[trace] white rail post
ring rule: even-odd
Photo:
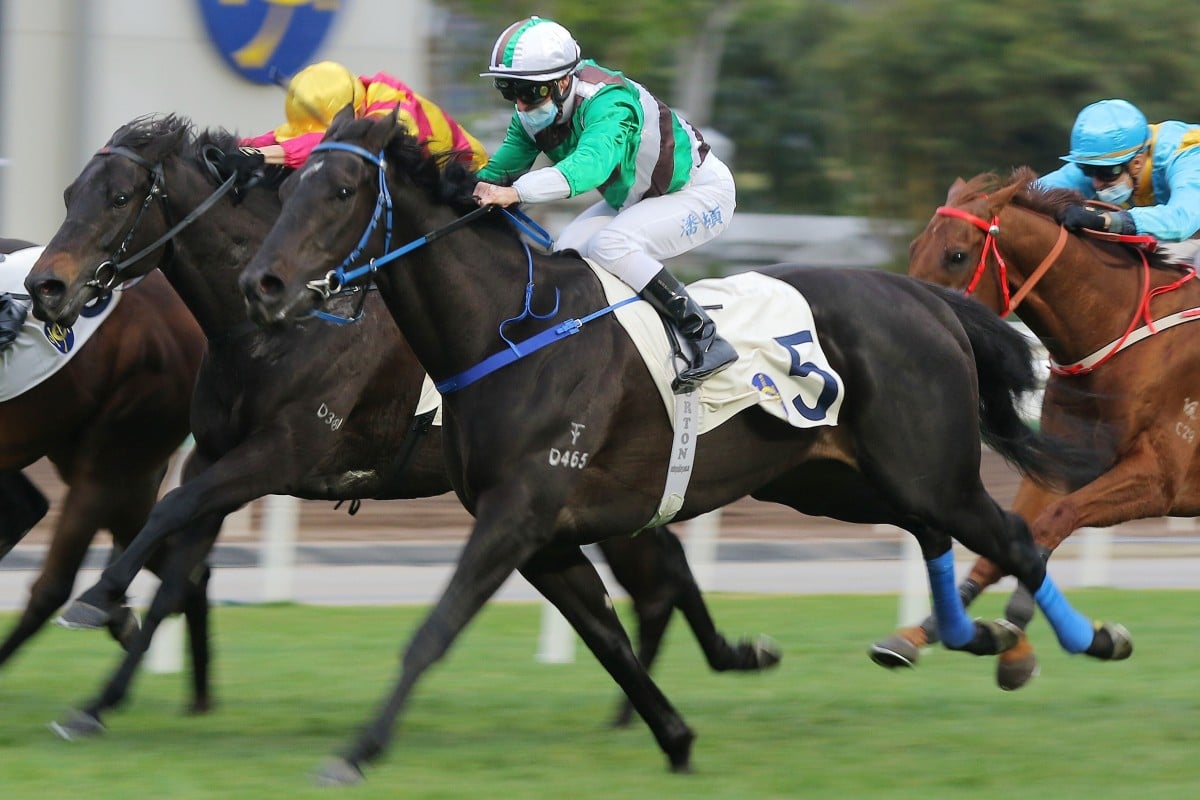
[[[556,664],[575,662],[576,633],[567,621],[554,605],[548,601],[543,601],[541,625],[538,648],[535,658],[538,662]]]
[[[263,572],[263,598],[265,602],[293,601],[296,530],[298,524],[299,506],[297,499],[290,496],[270,495],[264,498],[261,564]]]
[[[685,553],[692,572],[698,585],[702,591],[710,591],[714,588],[721,515],[721,510],[717,509],[693,518],[688,524],[688,530],[685,542]]]
[[[898,626],[903,627],[917,625],[929,615],[931,609],[926,565],[916,538],[902,530],[902,581],[898,612]],[[898,530],[891,526],[877,526],[877,529]]]
[[[181,672],[183,668],[184,630],[184,621],[180,615],[171,615],[162,620],[151,641],[145,656],[145,668],[152,674],[172,674]],[[182,468],[194,445],[194,439],[189,435],[176,452],[169,465],[166,477],[160,489],[160,497],[178,487],[181,481]]]
[[[1106,587],[1110,585],[1110,571],[1113,534],[1111,528],[1084,528],[1077,531],[1081,542],[1080,587]]]
[[[184,634],[184,621],[181,615],[172,615],[164,618],[156,630],[146,654],[145,666],[148,671],[155,674],[172,674],[181,672],[183,668]]]

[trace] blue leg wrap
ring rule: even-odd
[[[939,557],[926,561],[939,637],[946,646],[953,649],[962,647],[971,641],[975,634],[975,623],[967,616],[955,583],[953,551],[949,550]]]
[[[1041,586],[1034,595],[1037,604],[1050,623],[1062,647],[1070,653],[1080,653],[1085,651],[1093,642],[1094,632],[1092,622],[1073,608],[1047,573]]]

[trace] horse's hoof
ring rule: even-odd
[[[126,652],[130,651],[141,629],[141,620],[135,611],[128,606],[121,606],[113,617],[112,616],[106,626],[114,638]]]
[[[899,630],[886,638],[876,642],[869,647],[868,654],[874,663],[890,669],[915,667],[919,659],[920,648],[927,643],[927,637],[923,628],[918,626]]]
[[[673,737],[669,743],[659,742],[668,758],[670,772],[684,774],[692,773],[691,754],[696,735],[693,730],[685,726],[680,734]]]
[[[777,642],[767,635],[760,635],[755,642],[751,645],[755,659],[756,669],[761,670],[769,669],[778,665],[782,658],[782,652]]]
[[[1000,654],[996,669],[996,680],[999,687],[1006,691],[1014,691],[1021,688],[1040,673],[1040,669],[1034,649],[1028,641],[1027,637],[1022,633],[1017,644],[1008,650]]]
[[[78,630],[98,630],[106,627],[111,618],[108,612],[96,606],[76,600],[62,614],[54,620],[57,625],[64,628]]]
[[[976,620],[976,624],[985,628],[994,641],[995,648],[993,654],[1003,654],[1016,647],[1024,636],[1023,630],[1007,619],[998,619],[993,621],[981,620]]]
[[[1133,651],[1133,645],[1131,636],[1125,627],[1117,623],[1100,623],[1096,628],[1092,643],[1086,651],[1087,655],[1103,660],[1124,660],[1130,657]]]
[[[212,711],[215,705],[210,699],[206,698],[196,700],[190,703],[185,710],[185,714],[189,716],[196,716],[208,714]]]
[[[361,784],[364,780],[364,776],[361,770],[353,763],[343,758],[329,758],[321,765],[313,777],[313,782],[319,786],[351,786]]]
[[[50,722],[50,729],[64,741],[77,741],[83,739],[97,737],[105,732],[105,727],[97,717],[84,711],[74,710],[66,720]]]

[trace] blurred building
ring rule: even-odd
[[[281,123],[283,92],[276,85],[251,81],[229,64],[232,58],[266,70],[272,61],[337,59],[359,73],[391,72],[420,91],[434,95],[426,56],[431,12],[428,0],[0,0],[0,235],[45,242],[59,226],[63,215],[62,192],[88,159],[123,124],[144,114],[173,112],[189,117],[200,127],[222,127],[244,135],[258,134]],[[239,30],[225,30],[225,56],[209,26],[222,20],[240,21]],[[320,43],[307,58],[293,43],[307,33],[320,36]]]

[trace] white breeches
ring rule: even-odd
[[[736,206],[736,194],[732,173],[711,151],[687,184],[674,193],[642,200],[619,211],[602,200],[587,209],[566,226],[555,243],[555,250],[573,249],[611,272],[639,293],[662,267],[661,260],[682,254],[716,237],[728,226]]]

